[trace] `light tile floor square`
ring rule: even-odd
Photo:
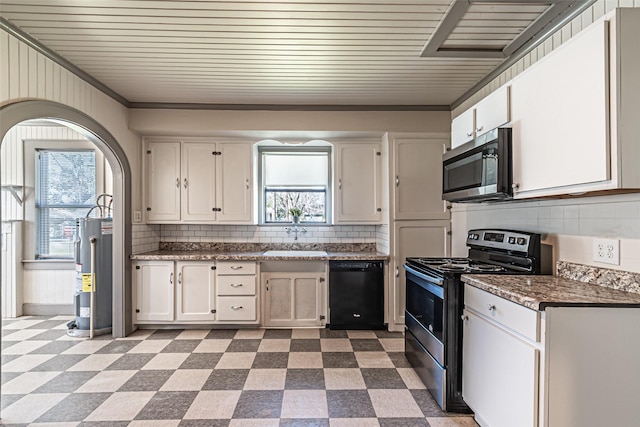
[[[87,417],[86,421],[96,422],[101,421],[128,421],[134,419],[140,410],[145,406],[155,393],[150,391],[142,392],[118,392],[114,393]]]
[[[162,351],[165,347],[171,343],[171,340],[153,339],[146,339],[128,351],[128,353],[158,353]]]
[[[203,386],[213,371],[213,369],[180,369],[175,371],[159,390],[162,391],[197,391],[201,390]]]
[[[61,374],[61,372],[52,371],[50,372],[28,372],[24,373],[2,385],[2,394],[27,394],[32,392],[44,384]]]
[[[83,393],[115,392],[133,376],[138,371],[132,370],[122,370],[120,371],[104,371],[100,372],[85,383],[74,392]]]
[[[201,420],[224,419],[231,419],[241,393],[239,390],[217,390],[213,391],[201,391],[195,399],[184,417],[186,419]]]
[[[52,354],[44,354],[42,355],[26,355],[20,356],[13,360],[3,365],[2,366],[2,372],[25,372],[30,370],[52,358],[56,356]]]
[[[224,353],[231,343],[231,339],[205,339],[192,351],[195,353]]]
[[[70,371],[99,371],[103,370],[113,363],[123,355],[121,354],[91,354],[67,370]]]
[[[258,352],[289,352],[291,343],[291,339],[266,339],[261,341],[260,345],[258,348]]]
[[[288,366],[287,367],[291,369],[316,368],[323,368],[323,362],[322,353],[312,352],[289,352]]]
[[[360,368],[394,368],[393,363],[389,357],[386,352],[354,352],[357,361]]]
[[[350,340],[345,338],[346,339],[321,339],[321,350],[324,352],[352,352],[353,350]]]
[[[286,377],[287,373],[287,369],[252,369],[249,373],[243,388],[245,390],[284,390]]]
[[[366,389],[366,386],[360,369],[356,368],[324,368],[325,386],[327,390],[343,390]]]
[[[255,357],[255,353],[246,352],[234,353],[228,352],[223,354],[215,369],[249,369],[252,365]]]
[[[424,415],[408,390],[390,390],[374,389],[368,391],[377,417],[382,418],[394,418],[417,417],[421,417]]]
[[[142,367],[142,370],[158,370],[177,369],[185,360],[189,354],[187,353],[161,353],[154,356],[146,365]]]
[[[2,423],[9,424],[30,423],[34,421],[65,398],[69,394],[55,393],[48,394],[30,394],[25,396],[2,411]]]

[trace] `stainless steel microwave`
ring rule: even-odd
[[[492,200],[504,200],[512,197],[512,141],[510,128],[496,128],[467,143],[447,152],[443,156],[443,199],[454,202],[478,202]]]

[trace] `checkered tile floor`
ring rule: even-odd
[[[64,330],[69,317],[26,317],[2,321],[2,422],[6,425],[111,426],[345,426],[404,426],[459,427],[476,426],[472,417],[442,413],[404,357],[402,335],[383,331],[332,331],[324,329],[268,330],[140,330],[123,340],[102,336],[92,340],[67,337]]]

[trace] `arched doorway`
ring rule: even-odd
[[[132,332],[133,328],[131,309],[132,298],[131,293],[130,261],[132,232],[131,217],[131,169],[123,149],[110,132],[92,118],[80,111],[64,105],[47,101],[22,101],[0,107],[0,142],[12,127],[26,120],[38,119],[51,121],[65,125],[80,133],[95,145],[103,153],[113,172],[113,222],[114,226],[113,243],[113,337],[123,337]]]

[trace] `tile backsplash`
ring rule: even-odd
[[[161,242],[204,243],[255,243],[272,244],[294,243],[294,234],[287,234],[285,228],[290,225],[275,226],[241,225],[179,224],[145,225],[138,224],[133,226],[133,253],[138,253],[157,250]],[[388,234],[378,230],[386,226],[370,225],[354,225],[312,226],[303,224],[299,227],[306,229],[306,233],[299,233],[297,243],[304,244],[335,244],[368,243],[387,248],[384,253],[388,253],[388,245],[384,243],[388,238]]]

